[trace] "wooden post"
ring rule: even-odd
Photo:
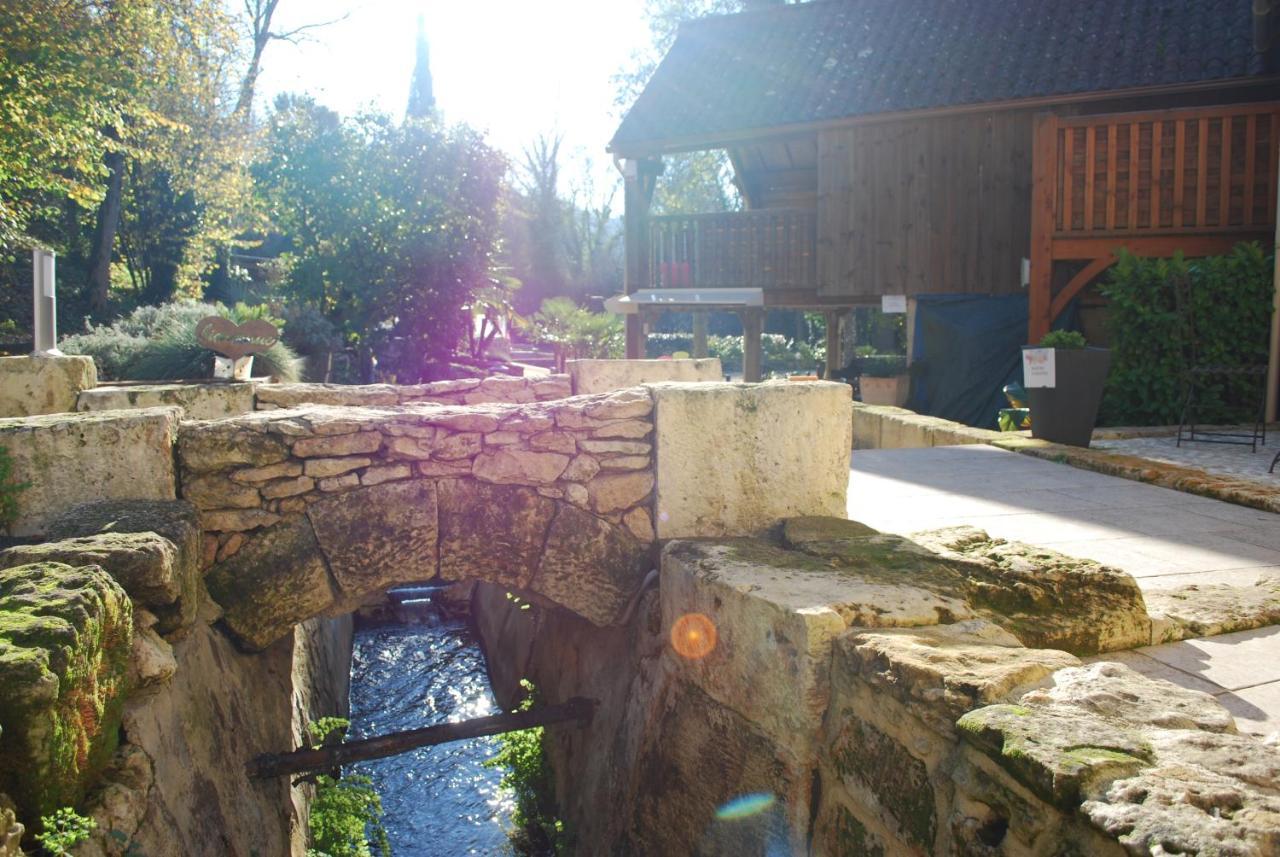
[[[743,374],[745,382],[754,383],[762,380],[762,342],[764,315],[763,309],[745,309],[740,313],[743,329]]]
[[[1055,212],[1055,199],[1057,120],[1053,114],[1040,114],[1035,119],[1033,134],[1031,228],[1028,341],[1036,344],[1050,329],[1052,322],[1052,236]]]
[[[692,310],[692,317],[692,346],[694,358],[706,358],[708,354],[708,310]]]
[[[624,189],[624,233],[625,249],[624,290],[627,295],[652,286],[649,269],[651,252],[648,214],[657,177],[662,171],[661,160],[627,160],[623,161]],[[643,359],[645,351],[643,320],[638,314],[626,315],[626,358],[631,359]]]
[[[824,379],[831,380],[834,374],[844,368],[843,356],[841,352],[841,323],[844,313],[840,311],[829,310],[824,313],[826,328],[826,358]]]
[[[1278,417],[1278,398],[1280,398],[1280,180],[1277,180],[1277,219],[1274,251],[1276,256],[1273,277],[1274,288],[1267,384],[1265,418],[1266,422],[1275,422]]]

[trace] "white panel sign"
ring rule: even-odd
[[[904,313],[907,311],[907,300],[905,295],[882,295],[882,312],[887,314]]]
[[[1056,384],[1055,349],[1049,348],[1023,349],[1024,387],[1029,388],[1039,387],[1044,388],[1054,388]]]

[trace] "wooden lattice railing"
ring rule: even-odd
[[[707,287],[742,287],[772,289],[814,288],[816,284],[816,212],[797,209],[761,209],[751,211],[709,214],[650,217],[650,252],[649,279],[652,288]]]
[[[1165,112],[1060,118],[1056,120],[1055,205],[1054,233],[1062,237],[1093,236],[1102,233],[1143,234],[1188,234],[1198,232],[1256,231],[1274,224],[1277,152],[1280,141],[1280,110],[1274,105],[1246,105]]]
[[[1276,225],[1277,177],[1280,167],[1280,102],[1132,113],[1068,117],[1044,114],[1036,120],[1034,140],[1029,341],[1037,342],[1067,305],[1114,263],[1116,251],[1122,247],[1139,256],[1201,256],[1224,252],[1240,240],[1270,240]],[[1055,289],[1054,264],[1059,261],[1083,263],[1061,288]]]

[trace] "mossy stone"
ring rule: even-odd
[[[131,601],[118,583],[97,565],[75,568],[61,563],[43,562],[0,570],[0,791],[12,796],[23,818],[37,818],[61,806],[75,805],[108,761],[117,744],[133,630]]]

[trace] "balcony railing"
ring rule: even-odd
[[[736,287],[774,289],[816,289],[816,213],[798,209],[760,209],[742,212],[650,217],[650,281],[653,288]]]

